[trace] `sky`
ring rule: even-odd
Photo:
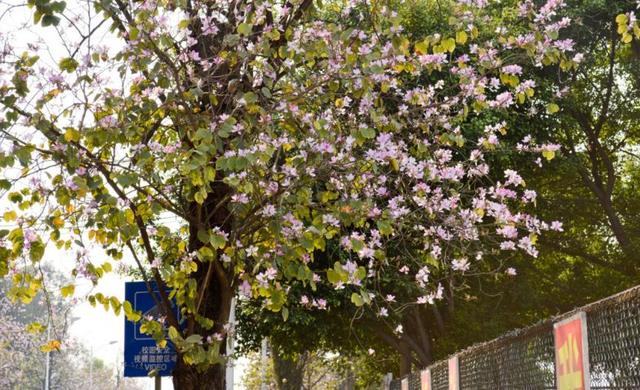
[[[128,280],[116,273],[109,273],[101,279],[95,288],[88,280],[75,280],[76,290],[74,297],[81,298],[70,316],[75,319],[69,330],[71,336],[84,343],[94,356],[102,360],[108,365],[119,368],[122,372],[124,342],[124,315],[116,316],[113,311],[107,312],[99,305],[95,308],[83,299],[89,293],[101,292],[108,296],[115,296],[122,301],[124,297],[124,283]],[[10,4],[20,4],[19,0],[0,3],[0,37],[12,32],[11,44],[18,49],[27,49],[28,43],[40,40],[45,44],[46,54],[39,60],[49,66],[56,66],[59,59],[67,57],[64,43],[52,28],[45,29],[38,27],[23,28],[26,25],[30,25],[33,17],[31,10],[23,6],[12,8]],[[75,265],[75,255],[73,251],[66,252],[57,250],[48,246],[43,261],[68,276]],[[247,361],[243,358],[235,362],[234,379],[234,389],[242,389],[241,380]],[[99,250],[91,249],[88,254],[91,261],[99,264],[107,259]],[[149,377],[136,380],[148,389],[154,389],[154,380]],[[116,48],[119,43],[110,39],[107,34],[102,34],[100,44],[108,46],[112,43]],[[170,378],[163,378],[162,389],[173,389]],[[3,198],[0,202],[0,211],[5,212],[9,204]],[[121,262],[133,265],[133,259],[125,257]],[[74,2],[68,1],[67,10],[73,10]],[[1,173],[7,176],[7,171]],[[64,22],[59,26],[64,27]]]

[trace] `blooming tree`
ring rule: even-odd
[[[528,107],[556,112],[557,105],[534,100],[534,83],[523,74],[523,65],[573,67],[571,41],[558,39],[558,31],[570,22],[557,16],[563,0],[550,0],[539,9],[529,0],[512,7],[483,0],[452,1],[455,16],[449,19],[450,30],[412,42],[390,2],[333,1],[323,5],[310,0],[268,1],[145,1],[101,0],[67,7],[61,2],[33,2],[35,22],[63,34],[65,55],[53,66],[44,64],[48,46],[33,42],[26,53],[10,48],[16,33],[5,33],[0,96],[5,116],[0,123],[4,147],[0,160],[5,176],[0,185],[11,204],[2,215],[13,228],[1,231],[0,272],[12,276],[11,298],[29,301],[43,284],[34,269],[49,246],[76,252],[75,276],[96,281],[128,252],[144,277],[170,289],[160,297],[163,318],[142,318],[128,303],[98,293],[87,298],[142,322],[142,329],[164,343],[163,323],[180,356],[173,378],[177,388],[223,388],[224,346],[232,297],[236,294],[262,300],[265,307],[288,317],[288,284],[295,280],[313,288],[320,282],[352,290],[351,302],[358,307],[396,299],[388,290],[381,296],[376,288],[379,273],[389,269],[411,274],[420,294],[419,303],[428,304],[441,297],[443,287],[429,277],[437,266],[463,273],[489,250],[522,250],[534,256],[537,234],[560,225],[543,222],[523,210],[536,199],[515,170],[506,170],[499,181],[490,180],[487,157],[500,147],[500,136],[509,130],[501,122],[491,122],[492,112]],[[326,251],[327,242],[337,242],[343,255],[325,272],[312,272],[315,253]],[[538,145],[529,136],[517,147],[552,159],[557,145]],[[481,135],[464,133],[462,123],[481,116],[488,121]],[[307,298],[309,307],[325,310],[328,301],[319,296]],[[169,308],[173,297],[181,309],[182,324]],[[89,248],[101,248],[102,260],[88,258]],[[100,31],[107,45],[92,44]],[[73,295],[73,285],[63,286],[62,295]],[[491,34],[478,26],[492,26]]]
[[[37,339],[25,331],[24,325],[17,321],[7,313],[11,305],[7,298],[3,298],[0,302],[0,325],[2,329],[0,336],[0,371],[2,374],[0,377],[0,384],[5,388],[13,388],[20,384],[24,384],[29,376],[29,367],[34,367],[43,368],[44,364],[39,364],[44,361],[43,356],[35,353],[40,345]]]
[[[53,296],[46,298],[41,293],[28,305],[11,302],[5,295],[3,283],[0,282],[0,344],[0,387],[4,389],[29,388],[43,388],[47,373],[51,388],[72,389],[82,387],[91,381],[97,385],[96,389],[111,389],[115,387],[112,367],[99,364],[90,365],[95,358],[79,341],[68,336],[68,301],[63,306],[58,297]],[[137,389],[133,384],[125,383],[127,389]],[[51,328],[46,332],[45,324],[49,324]],[[62,345],[54,347],[58,342]],[[49,351],[48,355],[41,352]],[[45,368],[48,362],[49,369]],[[48,276],[54,276],[48,272]]]

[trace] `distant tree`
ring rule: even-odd
[[[261,390],[263,368],[265,372],[265,383],[268,389],[287,390],[320,390],[336,388],[343,378],[341,374],[340,359],[334,356],[323,356],[323,353],[315,352],[308,352],[296,355],[284,355],[276,350],[272,350],[266,367],[263,366],[260,354],[254,352],[247,355],[249,359],[249,364],[243,378],[243,386],[248,390]]]
[[[116,379],[113,367],[92,356],[88,348],[70,335],[68,331],[71,322],[70,315],[73,302],[65,300],[57,293],[49,293],[47,289],[40,291],[28,305],[11,302],[7,295],[7,285],[0,279],[0,389],[42,389],[44,385],[47,357],[49,361],[49,381],[51,389],[75,390],[85,388],[93,383],[93,389],[116,390]],[[48,281],[65,284],[63,275],[44,266],[40,268]],[[135,390],[140,388],[132,382],[120,380],[119,390]]]
[[[113,367],[106,366],[102,361],[96,359],[91,370],[89,366],[91,357],[86,348],[63,332],[63,336],[54,340],[61,343],[61,347],[56,347],[50,343],[45,330],[36,328],[31,320],[24,322],[24,307],[13,304],[4,296],[0,301],[0,389],[43,389],[45,379],[47,354],[43,350],[49,350],[49,381],[51,389],[66,389],[70,390],[84,388],[90,383],[94,384],[94,389],[110,390],[116,388]],[[39,316],[38,320],[46,319],[46,312],[39,308],[44,315]],[[129,386],[126,388],[135,389],[135,387]]]
[[[259,352],[250,352],[244,356],[249,360],[242,379],[242,383],[245,389],[250,390],[262,390],[262,384],[266,385],[267,389],[272,390],[277,390],[277,384],[274,376],[273,363],[272,359],[268,357],[267,365],[265,365]]]

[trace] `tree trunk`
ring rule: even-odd
[[[301,390],[303,385],[304,371],[306,359],[306,353],[300,355],[295,358],[286,357],[280,354],[277,350],[277,348],[273,348],[273,355],[274,371],[279,390]]]
[[[206,317],[214,320],[214,325],[213,329],[207,330],[198,325],[192,318],[188,318],[187,324],[188,332],[185,336],[192,334],[198,334],[206,338],[210,334],[217,333],[224,334],[224,326],[229,320],[233,291],[230,286],[220,283],[211,283],[207,289],[204,296],[205,298],[200,313]],[[176,390],[225,390],[225,366],[223,363],[208,367],[203,371],[199,371],[195,366],[185,364],[179,353],[177,363],[173,373],[173,383]],[[220,344],[219,355],[224,356],[226,352],[226,336]]]
[[[218,365],[207,368],[205,371],[200,372],[193,366],[185,365],[180,358],[173,372],[173,385],[176,390],[225,390],[225,365]]]
[[[409,347],[406,342],[402,341],[399,343],[400,361],[399,374],[401,378],[410,374],[411,372],[412,366],[411,351]]]
[[[233,281],[233,270],[225,269],[218,257],[217,258],[208,262],[197,261],[198,270],[190,276],[197,281],[198,289],[198,314],[213,321],[213,328],[209,329],[202,327],[193,315],[187,315],[184,319],[183,337],[194,334],[198,334],[204,338],[215,333],[225,336],[220,345],[219,354],[224,357],[226,350],[226,333],[224,326],[228,324],[234,292]],[[188,247],[190,252],[195,252],[204,245],[197,237],[200,229],[210,229],[214,227],[220,227],[227,231],[232,230],[230,225],[233,220],[225,208],[216,209],[216,205],[229,192],[229,188],[224,185],[218,184],[213,187],[202,207],[193,201],[190,206],[196,216],[195,222],[190,223],[190,238]],[[173,382],[175,390],[225,390],[225,364],[218,364],[199,371],[195,366],[185,364],[180,353],[173,374]]]
[[[226,368],[224,364],[219,364],[207,367],[204,371],[199,371],[196,366],[184,364],[182,356],[178,355],[178,360],[175,368],[173,372],[173,383],[176,390],[225,390]],[[231,300],[230,288],[220,288],[224,286],[213,283],[209,288],[207,292],[207,299],[203,309],[203,314],[209,318],[214,319],[214,328],[208,331],[196,325],[194,328],[194,333],[204,336],[216,332],[223,332],[222,326],[227,323],[229,319]],[[226,352],[226,338],[221,342],[219,353],[223,356]]]

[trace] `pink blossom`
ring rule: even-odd
[[[470,267],[470,265],[467,259],[463,258],[461,259],[454,259],[452,262],[452,269],[456,271],[463,271],[461,272],[467,271]]]
[[[518,75],[522,74],[522,67],[519,65],[514,64],[510,65],[507,65],[502,67],[502,72],[506,74],[513,75]]]

